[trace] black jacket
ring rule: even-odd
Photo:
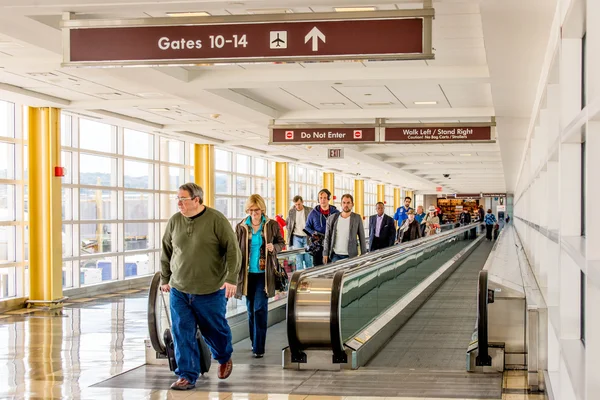
[[[421,231],[420,224],[415,220],[408,224],[408,228],[403,230],[402,229],[398,230],[399,234],[398,240],[401,242],[406,242],[418,239],[422,237],[422,233]]]
[[[462,225],[466,225],[470,223],[471,223],[471,217],[470,213],[466,212],[464,212],[460,214],[460,222]]]
[[[396,233],[395,222],[392,217],[388,216],[387,214],[383,214],[383,218],[382,223],[380,229],[380,233],[379,238],[389,245],[388,247],[393,245],[395,240]],[[370,251],[372,251],[374,241],[375,237],[377,220],[377,214],[370,216],[369,221],[369,243]]]

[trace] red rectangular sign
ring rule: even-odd
[[[429,142],[450,141],[488,141],[492,140],[490,126],[484,126],[474,127],[466,126],[460,127],[456,126],[448,127],[439,126],[437,127],[385,127],[385,142],[402,142],[425,141]]]
[[[330,59],[376,59],[380,57],[390,59],[395,55],[415,55],[415,59],[423,54],[423,18],[394,18],[354,20],[265,22],[261,23],[226,23],[197,25],[145,26],[86,28],[70,28],[70,56],[65,62],[110,64],[151,62],[174,63],[191,60],[211,62],[278,61],[293,61],[317,58]]]
[[[309,127],[300,129],[287,129],[277,128],[272,130],[272,143],[277,144],[332,143],[354,143],[375,142],[375,128],[348,128],[344,127],[322,128],[312,128]]]

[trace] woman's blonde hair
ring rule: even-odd
[[[252,194],[247,200],[245,205],[245,209],[246,213],[249,213],[249,209],[253,206],[257,206],[262,212],[262,214],[266,216],[266,204],[264,199],[258,194]]]

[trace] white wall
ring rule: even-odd
[[[548,370],[554,397],[561,400],[590,400],[600,398],[600,247],[600,215],[594,206],[594,200],[600,198],[599,172],[600,168],[600,94],[600,0],[561,0],[556,13],[560,23],[551,34],[558,39],[555,47],[547,49],[550,55],[554,54],[554,62],[545,66],[548,78],[541,90],[540,108],[535,115],[531,138],[515,193],[513,219],[548,306]],[[582,106],[582,38],[586,32],[585,93],[588,101]],[[585,142],[586,160],[582,167],[582,142]],[[582,219],[587,228],[582,236]],[[582,312],[582,297],[586,305]],[[586,204],[582,210],[582,197]],[[527,222],[540,226],[531,227]]]

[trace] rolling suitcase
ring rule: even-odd
[[[199,328],[197,328],[196,333],[196,338],[198,345],[200,356],[200,374],[202,375],[205,373],[209,372],[211,364],[211,354],[210,350],[207,345],[202,336]],[[170,370],[174,372],[177,368],[177,365],[175,357],[174,346],[172,335],[170,329],[166,329],[164,333],[164,340],[166,347],[168,361]]]

